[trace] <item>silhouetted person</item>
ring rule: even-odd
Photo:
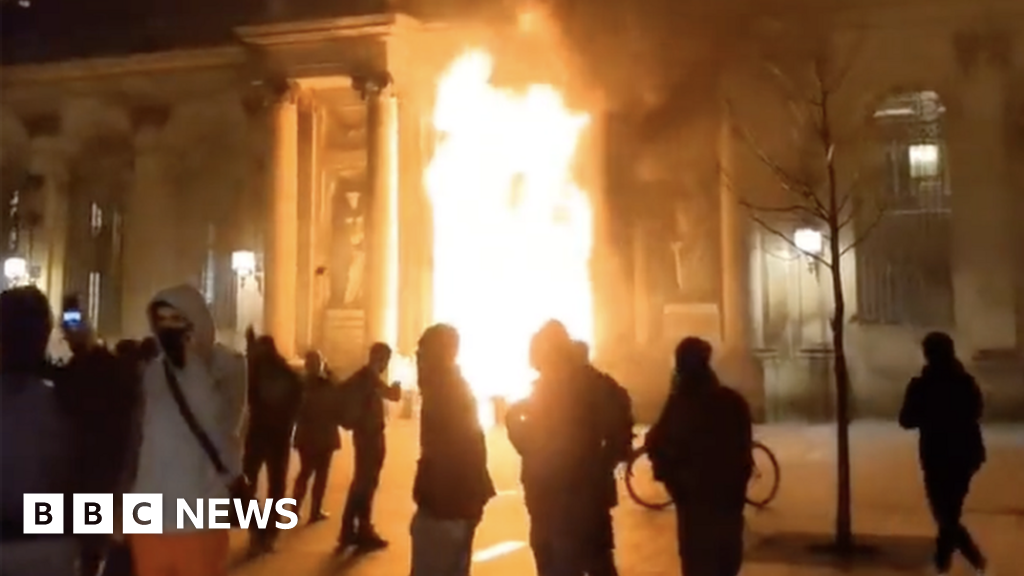
[[[65,301],[65,310],[78,312],[78,319],[62,321],[61,327],[72,354],[70,360],[56,371],[57,390],[69,407],[74,424],[77,446],[75,454],[80,471],[81,493],[120,493],[124,491],[125,467],[129,463],[130,437],[135,417],[140,377],[131,364],[127,364],[115,356],[99,341],[90,325],[81,318],[76,296],[69,296]],[[111,536],[102,534],[81,535],[82,547],[81,572],[83,576],[94,576],[100,569],[112,542]]]
[[[957,358],[953,339],[945,333],[934,332],[927,335],[921,344],[926,363],[919,376],[912,379],[907,388],[899,419],[902,428],[919,430],[919,458],[924,477],[926,495],[938,527],[935,557],[936,568],[940,574],[947,574],[951,566],[953,553],[959,550],[980,575],[987,562],[961,521],[964,503],[973,477],[984,463],[986,455],[980,423],[983,407],[982,395],[974,379]]]
[[[149,336],[140,341],[138,351],[140,362],[147,363],[157,358],[159,354],[159,345],[155,337]]]
[[[587,572],[590,576],[618,576],[614,555],[615,543],[612,510],[618,503],[618,491],[615,469],[621,464],[627,462],[632,454],[633,430],[632,402],[628,392],[608,374],[599,370],[590,363],[590,348],[584,341],[574,341],[573,345],[580,367],[592,379],[593,389],[589,392],[600,399],[602,427],[606,430],[603,442],[603,459],[606,472],[603,478],[604,488],[601,501],[594,509],[596,515],[595,555]]]
[[[646,437],[646,445],[656,478],[664,484],[675,501],[679,551],[685,576],[736,576],[742,566],[744,511],[747,484],[752,470],[752,421],[749,406],[740,394],[720,383],[710,364],[712,348],[706,341],[696,338],[685,338],[675,349],[675,372],[671,392],[661,415]]]
[[[434,325],[426,330],[420,339],[417,352],[417,372],[422,401],[420,424],[420,454],[412,493],[417,509],[411,523],[412,551],[410,576],[469,576],[474,536],[487,503],[496,493],[487,468],[487,452],[485,438],[477,418],[477,404],[470,388],[456,364],[459,346],[459,336],[455,329],[446,325]]]
[[[384,380],[391,357],[391,348],[386,344],[377,342],[370,347],[369,363],[344,382],[342,390],[344,407],[352,416],[346,419],[351,427],[354,450],[354,472],[343,514],[338,543],[339,552],[353,546],[364,552],[385,548],[388,544],[377,532],[372,523],[372,506],[386,454],[384,400],[397,401],[401,398],[401,390],[398,384],[386,385]]]
[[[243,464],[244,475],[252,481],[256,481],[262,468],[266,467],[267,485],[267,497],[275,501],[285,497],[293,431],[301,401],[302,387],[300,377],[288,364],[286,359],[280,354],[272,337],[264,335],[255,339],[250,348],[248,384],[249,425],[246,437]],[[253,528],[250,553],[272,550],[277,534],[276,523],[272,520],[265,529]]]
[[[314,523],[329,517],[322,507],[332,459],[335,452],[341,448],[339,432],[339,418],[340,400],[339,391],[330,378],[321,355],[318,351],[309,351],[305,358],[304,389],[302,405],[299,413],[293,444],[299,455],[300,468],[294,484],[293,495],[297,502],[296,508],[301,509],[309,481],[313,479],[309,522]]]
[[[0,443],[0,490],[2,494],[2,524],[0,528],[0,574],[7,576],[77,576],[76,564],[80,561],[78,540],[71,534],[71,514],[65,514],[64,535],[43,535],[25,534],[23,530],[23,497],[25,493],[62,493],[67,495],[66,506],[71,504],[70,494],[77,492],[74,429],[48,375],[46,364],[46,350],[52,324],[48,301],[40,291],[32,286],[7,290],[0,294],[0,416]]]
[[[593,569],[603,539],[607,553],[607,479],[610,472],[605,458],[604,445],[606,431],[603,415],[606,410],[592,370],[582,364],[565,327],[560,322],[552,321],[545,324],[532,339],[530,345],[530,361],[538,373],[531,395],[510,408],[506,422],[510,441],[522,457],[521,474],[525,502],[530,519],[530,541],[539,576],[579,576]]]

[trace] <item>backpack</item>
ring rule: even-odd
[[[335,399],[338,425],[348,431],[352,431],[356,427],[359,420],[361,403],[358,379],[362,373],[358,372],[337,386]]]

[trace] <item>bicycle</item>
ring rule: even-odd
[[[645,447],[641,447],[635,451],[627,465],[625,479],[626,489],[632,500],[641,506],[653,510],[664,510],[673,504],[672,498],[660,483],[655,480],[650,465]],[[780,482],[780,469],[776,457],[768,447],[756,440],[753,445],[753,457],[754,465],[746,499],[747,504],[759,509],[767,506],[777,495]],[[760,481],[766,473],[770,474],[766,496],[758,497],[751,494],[751,484]],[[640,481],[648,481],[660,489],[660,494],[645,495],[641,493]],[[766,464],[759,464],[759,456],[766,460]]]

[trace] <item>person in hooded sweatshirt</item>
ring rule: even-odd
[[[426,329],[419,342],[417,353],[418,382],[422,397],[420,425],[420,454],[414,479],[413,496],[417,509],[413,517],[410,530],[412,542],[411,576],[469,576],[475,531],[481,520],[486,505],[496,492],[487,468],[487,451],[485,438],[478,420],[477,404],[469,385],[462,376],[456,362],[459,346],[459,335],[452,326],[439,324]]]
[[[934,561],[939,575],[949,574],[954,552],[959,550],[979,575],[984,573],[986,560],[961,521],[964,503],[973,477],[984,463],[986,457],[980,422],[983,409],[983,399],[978,385],[956,356],[953,338],[944,333],[934,332],[927,335],[922,342],[925,365],[920,374],[909,382],[899,417],[899,424],[905,429],[916,429],[919,433],[919,460],[923,472],[926,495],[938,528]]]
[[[711,366],[712,346],[702,339],[690,337],[682,340],[675,350],[675,372],[669,397],[660,416],[645,438],[645,443],[656,479],[664,484],[676,504],[678,548],[684,576],[737,576],[742,566],[744,513],[747,486],[752,470],[752,418],[748,404],[738,392],[721,384]]]
[[[52,381],[47,379],[46,350],[52,326],[49,304],[45,296],[33,286],[4,291],[0,296],[0,424],[0,490],[2,494],[2,525],[0,529],[0,573],[4,576],[78,576],[79,542],[71,533],[71,513],[65,514],[64,534],[50,535],[26,534],[23,529],[24,493],[54,493],[70,495],[78,489],[73,458],[76,446],[73,422],[57,394]],[[65,509],[71,504],[69,495],[65,502]]]
[[[225,576],[228,572],[229,530],[209,529],[204,520],[201,528],[194,526],[186,513],[182,529],[177,528],[177,499],[184,499],[194,511],[198,499],[231,498],[230,485],[239,479],[241,472],[239,432],[244,412],[246,389],[245,360],[239,353],[215,343],[213,318],[201,293],[191,285],[180,285],[158,293],[147,308],[151,325],[162,353],[145,367],[142,384],[143,403],[141,425],[141,442],[132,492],[163,494],[162,534],[129,534],[136,576]],[[172,392],[175,381],[195,418],[215,448],[224,469],[220,472],[188,424]]]

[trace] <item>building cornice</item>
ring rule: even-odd
[[[242,41],[248,44],[263,47],[269,47],[293,44],[323,42],[337,39],[392,35],[420,28],[419,21],[407,15],[390,13],[362,16],[301,21],[242,27],[236,28],[235,32]]]
[[[42,64],[8,66],[0,68],[4,85],[20,85],[59,82],[136,74],[182,70],[193,71],[201,69],[235,67],[245,63],[248,57],[243,46],[225,46],[213,48],[180,50],[115,57],[81,59]]]

